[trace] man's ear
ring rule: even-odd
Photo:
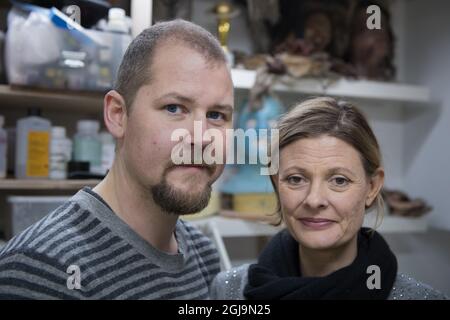
[[[123,138],[126,129],[127,111],[127,107],[123,98],[117,91],[111,90],[105,95],[104,100],[104,121],[108,131],[112,134],[114,138],[119,139]]]
[[[384,182],[384,175],[385,177],[384,169],[380,167],[375,172],[370,179],[370,189],[366,199],[366,206],[369,207],[373,204],[372,203],[380,191],[383,186]]]

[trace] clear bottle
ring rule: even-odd
[[[71,148],[71,140],[66,137],[66,131],[64,127],[53,127],[51,133],[50,161],[50,179],[67,179],[67,164],[70,160]]]
[[[3,127],[4,123],[4,119],[3,115],[0,115],[0,178],[4,178],[6,177],[7,169],[7,142],[8,144],[7,134],[6,130]]]
[[[108,22],[106,26],[106,30],[111,32],[124,33],[129,33],[129,28],[127,23],[125,10],[121,8],[110,8],[108,12]]]
[[[101,82],[106,82],[105,80],[109,78],[111,83],[116,75],[123,56],[132,38],[129,36],[130,30],[126,15],[125,10],[121,8],[110,8],[108,12],[108,21],[105,27],[105,31],[109,33],[105,38],[108,44],[104,49],[100,49],[99,54],[100,68],[99,73]],[[112,85],[108,85],[109,88]]]
[[[41,113],[39,108],[30,108],[28,111],[28,117],[17,120],[16,137],[15,177],[20,179],[27,178],[48,178],[49,172],[49,157],[51,126],[51,121],[41,117]]]
[[[108,132],[104,131],[100,133],[100,138],[102,145],[102,170],[103,174],[106,174],[111,168],[114,160],[115,154],[115,144],[113,136]]]
[[[100,174],[102,173],[101,160],[102,148],[98,133],[100,125],[98,121],[92,120],[80,120],[77,124],[77,132],[74,138],[74,150],[73,157],[75,161],[88,161],[90,164],[90,172]]]

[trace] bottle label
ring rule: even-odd
[[[49,171],[49,133],[44,131],[30,131],[28,135],[28,148],[26,170],[27,176],[32,177],[48,177]]]

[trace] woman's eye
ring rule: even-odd
[[[225,115],[223,113],[215,111],[212,111],[207,113],[207,117],[211,118],[209,119],[218,120],[223,120],[225,119]]]
[[[176,114],[181,112],[182,111],[180,106],[175,104],[169,104],[171,105],[167,105],[166,104],[165,109],[170,113]]]
[[[334,177],[332,180],[334,185],[342,187],[340,186],[346,186],[349,182],[350,181],[346,178],[342,177]]]
[[[291,176],[286,179],[289,184],[296,185],[300,184],[305,180],[302,177],[298,176]]]

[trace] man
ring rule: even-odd
[[[208,32],[190,22],[177,20],[157,24],[145,30],[130,44],[120,67],[115,89],[106,94],[104,100],[104,119],[106,126],[117,141],[115,162],[107,175],[94,189],[84,188],[63,205],[10,241],[0,253],[0,298],[125,299],[201,299],[209,297],[208,286],[219,269],[219,257],[210,240],[189,224],[177,219],[180,215],[198,212],[208,205],[212,184],[222,172],[224,165],[175,165],[171,158],[172,149],[180,142],[170,139],[175,129],[186,129],[193,137],[194,121],[201,121],[203,131],[212,128],[224,131],[232,126],[233,88],[230,73],[222,50],[216,39]],[[199,138],[186,142],[189,148],[199,147],[205,148],[213,141]]]

